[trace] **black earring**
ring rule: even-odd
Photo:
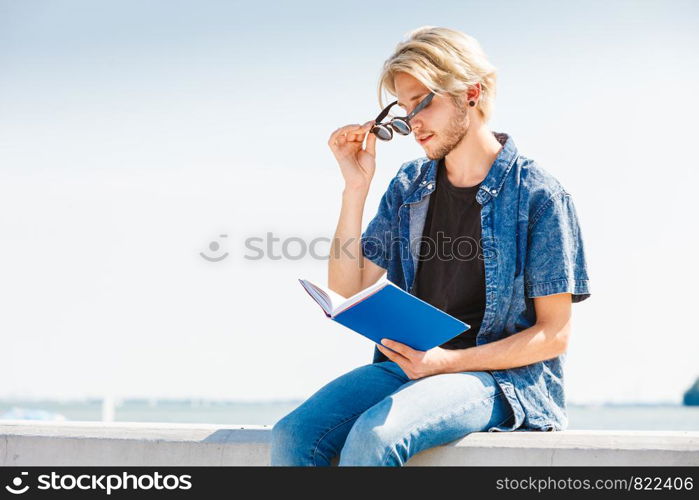
[[[476,104],[475,101],[471,100],[470,102],[469,100],[469,106],[473,107]]]

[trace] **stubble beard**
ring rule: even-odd
[[[467,107],[457,106],[457,114],[451,118],[446,130],[438,136],[442,139],[442,143],[435,150],[426,152],[427,157],[432,160],[444,158],[448,154],[461,143],[467,134],[469,126],[469,121],[467,117],[468,113]]]

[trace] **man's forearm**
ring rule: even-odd
[[[360,244],[362,217],[367,194],[367,190],[359,190],[345,189],[342,194],[342,205],[337,227],[331,245],[328,267],[328,287],[343,296],[350,296],[361,289],[362,279],[362,256]]]
[[[506,338],[471,348],[454,350],[448,368],[449,372],[500,370],[523,366],[558,356],[566,350],[567,342],[570,332],[570,322],[563,324],[545,324],[537,323],[531,327],[516,333]]]

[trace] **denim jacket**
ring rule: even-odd
[[[581,232],[572,198],[556,179],[532,160],[521,155],[509,134],[492,132],[503,146],[478,191],[476,198],[481,205],[481,242],[484,261],[486,305],[483,320],[476,338],[477,345],[497,341],[534,325],[537,319],[532,298],[567,292],[572,293],[572,302],[577,303],[590,296],[588,275]],[[361,247],[364,256],[387,271],[387,279],[413,294],[419,247],[431,193],[435,190],[437,161],[422,157],[402,165],[381,198],[377,213],[361,236]],[[557,357],[525,366],[491,372],[512,407],[514,422],[490,428],[487,431],[535,430],[548,431],[566,429],[568,422],[565,401],[563,367],[565,358],[564,354]],[[387,359],[375,346],[373,363]]]

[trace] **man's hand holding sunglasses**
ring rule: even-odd
[[[376,118],[361,125],[357,124],[347,125],[336,130],[331,135],[328,143],[341,169],[345,182],[345,189],[363,191],[368,191],[376,166],[376,138],[389,142],[393,137],[393,130],[402,135],[409,135],[412,131],[410,121],[415,115],[429,104],[434,96],[431,91],[408,115],[400,117],[392,117],[388,123],[381,123],[388,115],[390,110],[398,101],[393,102],[383,109]]]
[[[339,165],[345,181],[345,189],[351,190],[368,191],[376,166],[376,136],[368,133],[374,124],[373,119],[361,125],[357,124],[347,125],[336,130],[331,134],[328,144]],[[366,146],[362,146],[366,138]]]

